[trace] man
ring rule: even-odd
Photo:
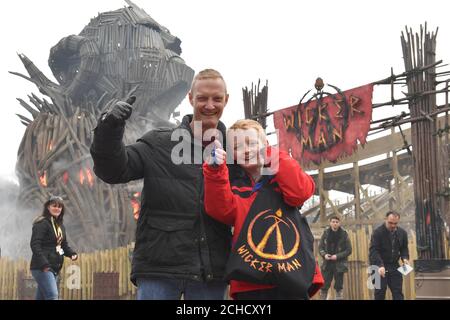
[[[401,258],[404,264],[409,264],[408,239],[406,231],[398,226],[400,215],[394,211],[390,211],[386,213],[385,223],[374,230],[371,239],[369,251],[369,256],[370,264],[378,266],[378,273],[380,277],[380,287],[375,289],[375,300],[384,300],[387,287],[388,285],[390,289],[394,300],[403,300],[404,298],[402,291],[402,275],[397,269],[399,266],[399,259]]]
[[[132,263],[131,280],[137,287],[137,299],[180,299],[183,293],[185,299],[223,299],[227,285],[222,279],[231,243],[231,235],[230,228],[206,215],[204,210],[203,197],[202,153],[206,145],[210,144],[211,136],[207,141],[203,141],[204,134],[207,130],[215,132],[220,131],[225,138],[225,126],[219,120],[228,101],[228,96],[225,81],[219,72],[208,68],[195,75],[188,99],[193,107],[193,114],[184,117],[180,126],[175,129],[162,129],[150,131],[134,144],[125,147],[122,140],[126,120],[131,116],[132,108],[130,104],[118,101],[102,118],[95,130],[91,152],[94,162],[94,170],[98,177],[110,184],[123,183],[138,179],[144,179],[141,210],[136,229],[136,240]]]
[[[344,273],[348,271],[347,261],[349,256],[352,252],[352,247],[347,233],[340,225],[340,219],[337,215],[333,215],[330,219],[330,227],[325,230],[321,238],[319,246],[319,252],[323,259],[322,272],[325,282],[320,293],[320,297],[323,301],[327,299],[328,290],[330,287],[334,277],[334,288],[336,292],[336,300],[343,300],[343,281]]]

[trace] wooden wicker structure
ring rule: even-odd
[[[266,86],[265,84],[260,91],[260,80],[258,80],[258,84],[254,86],[253,82],[250,90],[246,87],[242,89],[243,94],[244,112],[246,119],[252,119],[258,121],[265,130],[267,126],[266,123],[267,104],[268,96],[268,81],[266,81]]]
[[[18,98],[19,103],[31,114],[31,118],[19,115],[20,120],[27,128],[19,148],[16,169],[20,184],[20,203],[32,208],[40,208],[50,194],[62,195],[65,200],[67,212],[65,222],[71,242],[75,249],[86,252],[126,245],[133,240],[135,225],[132,213],[138,214],[140,183],[113,186],[103,183],[93,173],[93,164],[89,151],[93,131],[100,115],[111,104],[132,94],[137,97],[132,117],[127,123],[125,143],[131,143],[148,130],[156,127],[172,125],[169,120],[174,110],[187,94],[195,72],[181,59],[181,41],[132,2],[127,0],[128,6],[118,10],[98,14],[78,35],[71,35],[62,39],[50,50],[49,65],[58,83],[51,82],[24,54],[18,54],[29,75],[11,72],[34,83],[42,94],[48,97],[42,99],[33,94],[28,96],[30,103]]]
[[[442,215],[443,202],[448,203],[448,195],[439,199],[439,194],[448,189],[449,182],[448,177],[448,154],[445,160],[439,156],[436,117],[431,114],[438,111],[435,94],[424,95],[423,92],[436,92],[436,65],[423,71],[416,72],[407,77],[408,96],[413,98],[409,101],[410,117],[420,117],[426,115],[426,120],[412,123],[411,128],[411,135],[413,148],[414,172],[415,183],[414,190],[416,209],[416,227],[419,258],[428,260],[444,258],[444,245],[442,235],[445,211]],[[425,66],[436,64],[436,40],[437,32],[428,32],[426,26],[421,28],[420,34],[413,34],[412,30],[406,29],[406,33],[401,36],[402,43],[405,71],[419,70]],[[439,167],[447,167],[442,176],[439,176]],[[448,120],[445,129],[448,133]],[[448,111],[446,117],[448,119]]]

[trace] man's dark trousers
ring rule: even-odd
[[[385,295],[388,286],[391,291],[393,300],[404,300],[404,296],[402,292],[402,285],[403,281],[402,274],[398,271],[396,266],[392,265],[385,265],[385,271],[386,269],[385,277],[380,277],[380,289],[375,289],[374,295],[376,300],[385,300]]]

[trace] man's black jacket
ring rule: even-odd
[[[409,259],[408,244],[408,239],[407,232],[399,226],[393,235],[386,227],[385,224],[383,224],[374,230],[371,238],[369,252],[370,265],[376,265],[380,267],[388,265],[391,266],[398,266],[398,262],[399,258],[405,259]]]
[[[205,280],[222,279],[231,244],[231,231],[229,227],[211,218],[204,212],[202,158],[198,151],[203,152],[202,146],[195,143],[190,125],[192,116],[185,116],[178,128],[152,130],[146,134],[134,144],[125,147],[122,141],[124,127],[112,127],[107,123],[100,122],[95,130],[94,139],[91,149],[96,175],[104,181],[111,184],[125,183],[132,180],[145,179],[141,197],[141,210],[137,223],[135,247],[132,260],[131,281],[136,284],[136,279],[149,277]],[[177,164],[173,160],[180,160],[179,155],[183,156],[187,163]],[[219,122],[219,129],[225,138],[225,126]],[[177,141],[171,141],[173,132]]]

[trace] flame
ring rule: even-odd
[[[88,168],[85,169],[85,170],[88,182],[90,187],[93,187],[94,183],[94,178],[90,169]]]
[[[67,171],[65,171],[63,175],[63,180],[64,184],[67,184],[69,177],[69,175]]]
[[[79,180],[81,185],[85,185],[85,180],[87,184],[91,187],[93,187],[94,183],[94,177],[91,170],[88,168],[80,168],[79,175]]]
[[[47,172],[45,169],[42,175],[40,174],[42,173],[38,172],[40,182],[42,186],[47,187]]]
[[[85,184],[84,183],[85,178],[82,167],[79,172],[79,180],[81,185]]]
[[[135,192],[133,195],[134,198],[139,198],[141,193],[139,192]]]
[[[50,152],[53,148],[53,142],[52,140],[49,142],[48,149]]]
[[[140,211],[140,205],[137,199],[131,199],[131,203],[133,210],[133,215],[135,220],[138,220]]]

